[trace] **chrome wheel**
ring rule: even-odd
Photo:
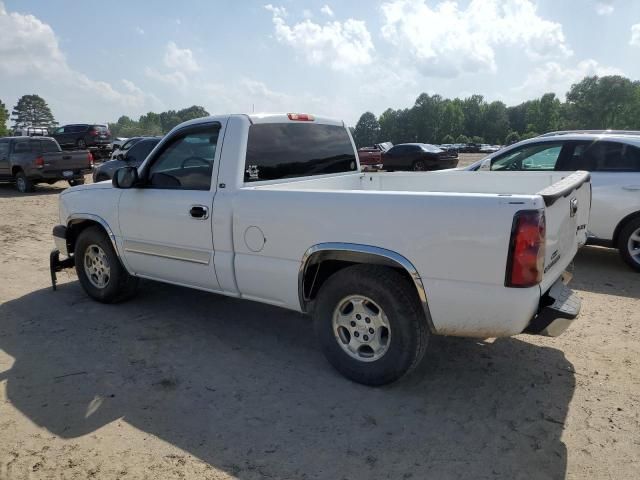
[[[414,163],[414,171],[425,171],[427,170],[425,162],[421,160],[418,161]]]
[[[101,247],[95,244],[92,244],[86,248],[83,261],[85,273],[91,284],[97,288],[102,289],[106,287],[110,280],[110,267],[107,255]]]
[[[391,331],[388,319],[382,309],[372,300],[364,296],[356,295],[351,295],[340,301],[334,311],[332,324],[334,337],[343,350],[351,357],[363,362],[373,362],[384,356],[390,346]]]
[[[640,264],[640,227],[629,236],[627,248],[630,256],[636,263]]]

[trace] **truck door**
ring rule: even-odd
[[[172,134],[148,160],[141,168],[141,187],[122,190],[117,213],[121,232],[120,246],[123,256],[129,270],[140,276],[210,290],[219,290],[219,284],[215,275],[212,224],[213,199],[216,189],[215,178],[220,156],[217,140],[222,138],[220,124],[216,122],[186,127]]]

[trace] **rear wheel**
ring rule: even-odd
[[[112,303],[128,299],[135,294],[138,279],[129,275],[120,262],[114,250],[110,240],[100,227],[88,227],[80,233],[76,242],[74,252],[76,270],[80,283],[87,294],[94,299],[103,303]]]
[[[33,182],[20,170],[15,177],[15,181],[16,187],[19,192],[24,193],[32,192],[34,188]]]
[[[637,218],[627,223],[619,233],[618,247],[620,254],[625,262],[632,268],[640,272],[640,218]]]
[[[318,294],[314,311],[314,326],[326,359],[341,373],[355,382],[373,386],[386,384],[397,380],[416,367],[424,355],[428,338],[427,324],[413,285],[404,277],[393,269],[370,265],[356,265],[339,271],[327,280]]]

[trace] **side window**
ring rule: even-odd
[[[137,143],[127,151],[126,155],[126,159],[131,162],[137,162],[142,163],[146,158],[154,147],[156,146],[158,142],[148,141],[143,141]]]
[[[149,170],[147,187],[158,188],[197,190],[210,190],[213,169],[213,165],[218,138],[219,127],[208,127],[189,131],[172,139],[155,159]]]
[[[29,143],[31,145],[29,145],[31,152],[38,153],[38,154],[42,152],[41,148],[41,141],[37,140],[30,140]]]
[[[9,152],[9,146],[8,142],[4,141],[6,142],[0,142],[0,159],[2,159],[6,157]]]
[[[548,171],[554,170],[562,149],[562,144],[558,143],[544,143],[538,144],[527,145],[493,159],[491,166],[491,171],[520,171],[525,170]]]
[[[55,141],[51,140],[41,140],[40,142],[42,150],[42,152],[47,153],[53,153],[58,152],[60,151]]]
[[[21,141],[19,142],[15,142],[13,146],[13,153],[23,153],[30,152],[30,147],[29,142],[25,141]]]
[[[640,150],[636,147],[623,143],[607,142],[594,142],[590,143],[579,144],[575,147],[573,156],[574,160],[573,169],[579,169],[591,171],[612,172],[633,172],[640,171]]]
[[[341,126],[298,122],[288,123],[255,124],[250,127],[247,146],[244,181],[249,182],[309,176],[352,171],[357,170],[356,155],[346,129]]]
[[[53,133],[54,135],[58,135],[64,133],[65,133],[65,127],[59,127],[61,128],[57,128]]]

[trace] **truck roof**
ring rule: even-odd
[[[318,116],[313,114],[291,113],[241,113],[237,114],[230,114],[214,115],[191,120],[177,125],[180,127],[190,125],[196,125],[202,123],[208,123],[216,121],[222,122],[233,116],[242,116],[247,117],[252,124],[271,123],[310,123],[332,125],[344,127],[345,125],[343,121],[323,116]],[[312,120],[293,120],[288,117],[291,115],[306,115],[314,119]]]

